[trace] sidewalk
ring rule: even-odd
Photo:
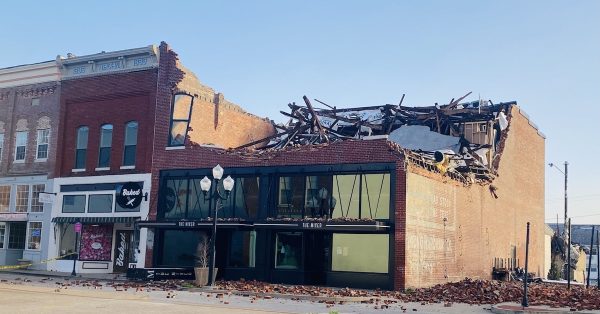
[[[13,270],[0,270],[0,273],[15,274],[19,274],[32,276],[55,277],[71,278],[72,277],[70,272],[62,272],[39,270],[17,269]],[[125,274],[119,274],[97,273],[93,274],[87,273],[77,273],[75,278],[82,279],[96,280],[119,281],[127,281]]]
[[[491,313],[502,314],[524,313],[531,314],[538,313],[542,314],[553,313],[562,313],[566,314],[569,313],[573,313],[570,308],[553,308],[546,306],[539,305],[526,307],[526,309],[517,303],[503,303],[492,306]],[[598,311],[577,311],[577,313],[598,313]]]

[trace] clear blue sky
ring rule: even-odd
[[[0,30],[2,49],[0,67],[50,60],[70,52],[80,55],[168,42],[179,54],[185,65],[196,73],[200,79],[252,113],[280,120],[279,110],[286,110],[288,101],[300,102],[303,94],[341,107],[397,103],[404,92],[406,105],[430,105],[436,102],[443,103],[473,90],[473,101],[480,95],[495,102],[516,100],[546,134],[546,160],[561,164],[565,159],[570,162],[570,212],[574,223],[600,223],[600,169],[597,165],[600,154],[600,1],[258,1],[59,1],[49,2],[15,1],[3,3]],[[553,169],[546,169],[546,214],[549,222],[554,221],[557,213],[562,217],[562,174]]]

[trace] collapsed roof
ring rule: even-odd
[[[265,152],[306,145],[326,144],[346,140],[366,140],[386,137],[389,143],[404,154],[408,162],[449,176],[466,184],[474,182],[491,182],[497,174],[498,158],[502,150],[505,134],[509,124],[509,109],[515,102],[495,104],[489,101],[460,102],[472,93],[468,94],[447,104],[422,107],[413,107],[403,106],[404,94],[398,105],[388,104],[381,106],[346,108],[338,108],[315,99],[323,108],[314,107],[306,96],[303,97],[305,105],[288,104],[291,112],[280,112],[290,119],[284,124],[273,124],[277,131],[274,135],[234,148],[233,151],[252,150],[252,154],[261,154]],[[268,142],[268,144],[258,147],[256,146]]]

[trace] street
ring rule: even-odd
[[[397,313],[401,312],[434,313],[489,313],[490,306],[472,306],[464,304],[454,304],[450,307],[446,307],[442,304],[423,305],[416,303],[392,304],[386,309],[375,309],[375,305],[349,302],[328,307],[326,304],[315,302],[278,299],[259,299],[241,296],[227,295],[218,298],[215,294],[183,291],[116,291],[105,282],[99,289],[81,285],[64,286],[72,281],[59,278],[52,278],[0,273],[0,313],[169,313],[360,313]]]

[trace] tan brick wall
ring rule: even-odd
[[[517,107],[513,107],[511,122],[498,170],[500,175],[492,182],[497,189],[497,199],[490,193],[489,186],[476,184],[466,187],[447,179],[407,172],[405,287],[421,287],[449,281],[457,281],[466,277],[490,279],[494,258],[512,258],[511,247],[515,246],[520,265],[524,267],[526,222],[531,222],[529,271],[541,274],[544,269],[544,140]]]
[[[184,67],[177,60],[177,66],[183,73],[183,78],[177,85],[176,90],[185,92],[194,95],[194,102],[188,135],[189,139],[194,143],[206,145],[215,145],[224,148],[233,148],[269,136],[275,132],[273,127],[269,120],[255,116],[246,112],[238,106],[225,99],[222,93],[217,93],[213,89],[202,84],[195,75]]]

